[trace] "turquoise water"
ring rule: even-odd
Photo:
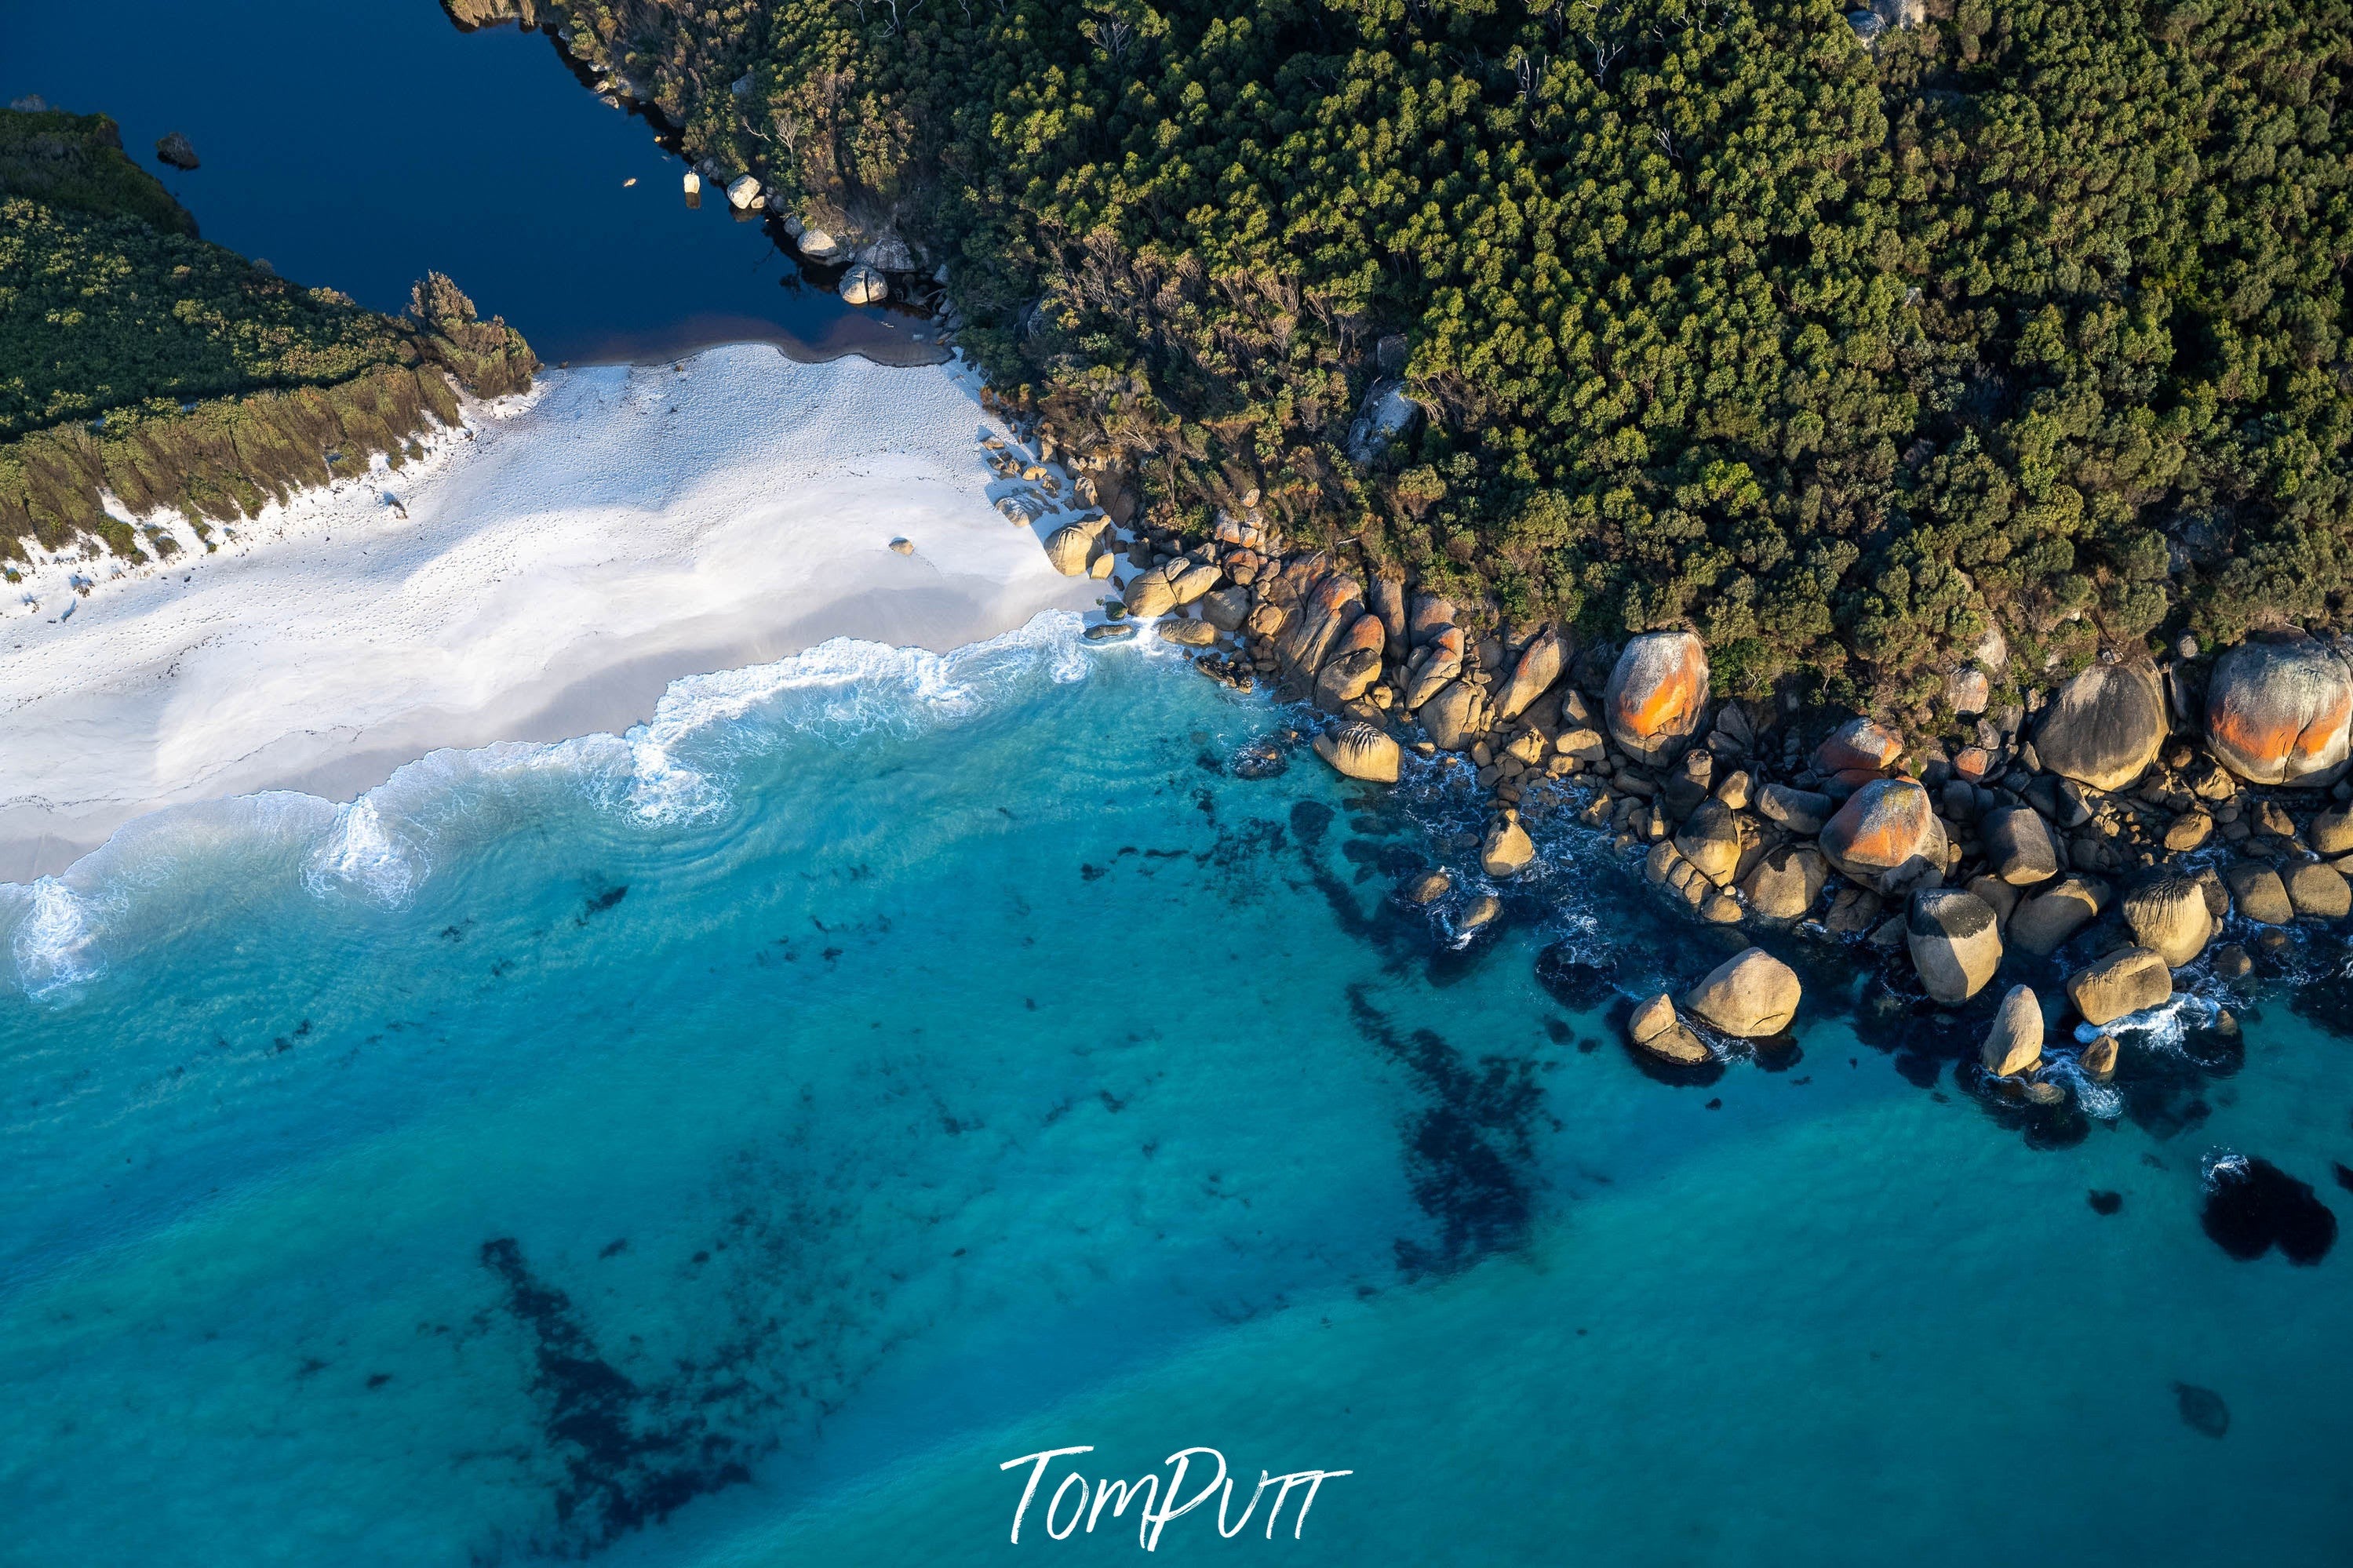
[[[0,889],[0,1562],[47,1564],[465,1564],[592,1556],[612,1563],[876,1564],[1124,1559],[1139,1551],[1135,1508],[1053,1541],[1043,1510],[1066,1473],[1141,1479],[1182,1447],[1214,1446],[1241,1477],[1333,1469],[1304,1522],[1219,1537],[1215,1503],[1167,1521],[1155,1556],[1332,1563],[2341,1563],[2353,1558],[2353,1304],[2343,1258],[2234,1259],[2200,1227],[2208,1162],[2230,1152],[2264,1158],[2342,1208],[2332,1163],[2353,1163],[2353,1076],[2345,1038],[2295,1012],[2340,1007],[2342,937],[2308,932],[2284,973],[2238,994],[2244,1050],[2179,1028],[2136,1035],[2105,1118],[1996,1106],[1953,1063],[1963,1046],[1833,961],[1811,960],[1797,1050],[1679,1084],[1646,1073],[1616,1041],[1615,1000],[1714,963],[1715,936],[1665,922],[1566,817],[1541,825],[1546,869],[1513,896],[1505,931],[1465,948],[1384,895],[1472,819],[1444,782],[1363,794],[1300,752],[1279,777],[1238,777],[1235,756],[1285,718],[1136,648],[1093,649],[1056,616],[947,658],[838,643],[777,666],[683,682],[632,736],[430,756],[351,807],[274,795],[149,819],[61,879]],[[1050,1471],[1013,1546],[1018,1455],[1084,1445]],[[2220,1396],[2227,1431],[2193,1427],[2177,1384]]]

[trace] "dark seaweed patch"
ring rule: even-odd
[[[1525,1242],[1533,1218],[1531,1131],[1543,1101],[1530,1061],[1493,1055],[1472,1061],[1433,1031],[1422,1029],[1402,1037],[1368,998],[1363,986],[1352,984],[1347,992],[1351,1015],[1365,1037],[1409,1071],[1432,1102],[1409,1119],[1405,1131],[1406,1168],[1415,1203],[1437,1227],[1435,1246],[1400,1237],[1397,1245],[1399,1268],[1409,1276],[1457,1271],[1494,1252],[1515,1249]]]
[[[596,888],[584,897],[584,917],[610,910],[625,899],[630,889],[628,884]]]
[[[1333,808],[1319,802],[1301,801],[1293,804],[1290,813],[1290,823],[1293,833],[1305,845],[1312,847],[1321,842],[1335,815]]]
[[[2119,1212],[2123,1202],[2122,1194],[2116,1192],[2094,1189],[2087,1193],[2087,1203],[2094,1213],[2104,1216],[2112,1215]]]
[[[1601,1009],[1614,998],[1615,959],[1606,955],[1598,963],[1579,956],[1564,943],[1555,943],[1540,952],[1534,966],[1536,981],[1549,995],[1575,1013],[1591,1013]]]
[[[2333,1169],[2336,1179],[2339,1186],[2353,1192],[2353,1170],[2341,1163],[2333,1163]]]
[[[2226,1435],[2230,1423],[2230,1413],[2223,1400],[2215,1391],[2177,1381],[2172,1386],[2177,1398],[2179,1413],[2184,1424],[2204,1436],[2220,1440]]]
[[[2317,1198],[2313,1189],[2260,1157],[2219,1163],[2211,1173],[2201,1225],[2211,1238],[2232,1258],[2244,1261],[2257,1259],[2275,1245],[2291,1264],[2316,1265],[2332,1247],[2337,1232],[2337,1218]]]
[[[553,1502],[565,1555],[583,1555],[648,1524],[659,1522],[692,1499],[748,1479],[747,1455],[735,1439],[710,1430],[700,1415],[669,1416],[667,1391],[640,1386],[605,1360],[565,1294],[535,1277],[513,1238],[496,1238],[481,1247],[481,1261],[504,1285],[506,1311],[530,1337],[537,1370],[531,1390],[541,1401],[544,1440],[565,1468]]]

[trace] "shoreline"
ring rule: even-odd
[[[133,819],[179,805],[286,788],[345,801],[431,751],[627,731],[677,678],[767,662],[842,635],[944,651],[1018,627],[1040,611],[1092,609],[1101,584],[1054,574],[1040,546],[1070,509],[1015,527],[990,502],[1009,488],[988,470],[978,438],[1002,430],[963,367],[888,368],[854,355],[810,366],[767,345],[734,343],[669,363],[549,371],[530,395],[465,407],[465,428],[438,432],[420,460],[311,492],[227,531],[215,554],[183,523],[172,528],[181,552],[164,563],[51,559],[28,571],[0,626],[0,703],[14,741],[0,766],[0,880],[26,881],[62,870]]]

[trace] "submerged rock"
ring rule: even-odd
[[[2180,1419],[2193,1430],[2211,1438],[2221,1439],[2227,1434],[2231,1418],[2227,1406],[2221,1395],[2211,1389],[2176,1381],[2172,1385]]]
[[[2353,671],[2327,644],[2301,635],[2272,640],[2251,641],[2225,653],[2215,665],[2207,693],[2206,738],[2214,756],[2239,776],[2258,784],[2312,785],[2331,784],[2345,772],[2348,752],[2348,729],[2353,727]]]
[[[1736,1037],[1766,1037],[1787,1031],[1802,995],[1799,979],[1788,966],[1757,947],[1750,947],[1712,971],[1684,999],[1684,1005],[1712,1026]]]
[[[2259,1157],[2233,1156],[2217,1161],[2208,1173],[2208,1194],[2200,1223],[2211,1238],[2233,1258],[2252,1262],[2275,1246],[2291,1265],[2309,1266],[2319,1262],[2332,1247],[2337,1234],[2337,1217],[2316,1196],[2313,1188]]]

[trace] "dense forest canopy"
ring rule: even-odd
[[[2186,626],[2212,640],[2271,620],[2335,621],[2352,585],[2344,270],[2353,221],[2342,89],[2353,62],[2353,10],[2272,0],[1941,0],[1871,42],[1823,0],[541,0],[581,52],[636,82],[683,127],[690,153],[762,174],[778,203],[810,218],[892,226],[951,263],[967,342],[1008,390],[1140,448],[1160,499],[1199,518],[1254,486],[1293,531],[1597,635],[1684,623],[1708,637],[1721,681],[1752,693],[1793,678],[1828,698],[1925,710],[1949,666],[2000,633],[2026,679]],[[1430,417],[1366,472],[1346,461],[1345,433],[1388,332],[1409,341],[1408,387]]]

